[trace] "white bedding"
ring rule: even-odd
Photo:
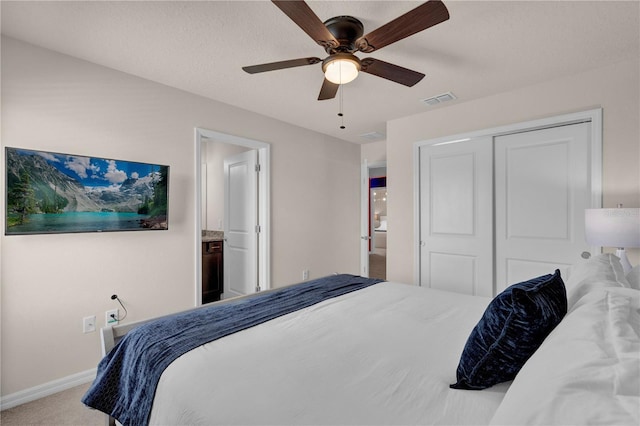
[[[467,338],[491,299],[469,296],[395,283],[382,283],[329,300],[202,346],[178,358],[163,373],[156,392],[150,423],[159,425],[176,424],[204,425],[219,424],[301,424],[488,424],[510,384],[502,384],[480,392],[449,389],[449,384],[454,383],[457,364]]]
[[[387,231],[387,216],[380,216],[380,220],[378,224],[375,228],[375,231]]]
[[[640,425],[640,292],[622,275],[619,259],[611,254],[602,254],[573,266],[565,283],[569,301],[567,314],[527,361],[511,383],[505,383],[480,391],[454,390],[448,387],[453,383],[460,354],[471,331],[482,315],[490,299],[393,283],[383,283],[328,300],[196,348],[174,361],[164,372],[158,384],[149,424],[176,425],[244,424],[249,425],[411,424],[572,425],[602,424],[613,425]],[[104,345],[127,332],[124,328],[103,341]]]
[[[640,291],[633,289],[609,286],[594,289],[583,296],[557,327],[550,334],[517,375],[508,393],[492,420],[491,425],[590,425],[595,424],[618,425],[640,425]]]

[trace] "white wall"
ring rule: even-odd
[[[386,149],[387,145],[385,140],[379,141],[367,143],[361,145],[361,157],[362,161],[367,160],[369,165],[370,164],[378,163],[386,161]]]
[[[104,311],[118,306],[109,297],[116,292],[129,309],[128,322],[194,306],[195,292],[195,256],[200,254],[196,244],[195,203],[195,126],[271,143],[272,261],[272,283],[275,287],[300,281],[303,268],[310,270],[312,278],[337,271],[355,273],[359,270],[359,202],[358,198],[360,146],[352,144],[178,90],[3,37],[2,42],[2,147],[8,146],[170,165],[169,231],[10,236],[1,235],[1,339],[1,384],[3,397],[95,367],[100,357],[98,333],[82,334],[82,317],[96,314],[99,326],[104,325]],[[3,172],[0,183],[5,188]]]
[[[206,229],[223,231],[224,227],[224,209],[225,205],[224,194],[224,159],[229,156],[241,153],[251,149],[242,146],[218,142],[203,138],[202,143],[202,153],[203,171],[206,166],[206,188],[204,188],[206,199],[202,199],[205,209]]]
[[[640,207],[640,134],[639,125],[640,110],[639,63],[638,58],[540,84],[472,101],[457,104],[389,122],[387,128],[387,163],[388,175],[387,186],[391,195],[388,204],[388,242],[387,279],[395,281],[414,283],[414,246],[415,242],[413,224],[414,207],[413,202],[413,146],[415,142],[567,113],[603,107],[603,207],[615,207],[617,203],[623,203],[625,207]],[[639,250],[631,250],[632,265],[640,262]]]

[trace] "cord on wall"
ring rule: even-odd
[[[117,321],[119,322],[125,319],[128,313],[126,308],[123,304],[119,298],[116,294],[114,294],[111,296],[111,300],[117,300],[120,305],[124,311],[125,313],[122,317],[116,318],[116,316],[112,314],[111,316]]]

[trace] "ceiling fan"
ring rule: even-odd
[[[321,63],[325,78],[321,88],[318,100],[332,99],[336,96],[339,86],[355,79],[360,71],[411,87],[420,81],[425,75],[421,73],[374,58],[360,59],[353,54],[357,51],[370,53],[449,19],[448,10],[440,0],[430,0],[373,31],[365,35],[363,25],[358,19],[350,16],[338,16],[328,20],[323,23],[305,2],[301,0],[292,1],[288,0],[281,1],[271,0],[280,9],[327,52],[328,56],[324,60],[316,57],[310,57],[242,67],[244,71],[251,74]]]

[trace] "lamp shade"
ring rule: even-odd
[[[640,247],[640,208],[608,208],[604,209],[585,209],[585,236],[588,244],[595,246],[626,248]]]
[[[361,67],[359,60],[354,55],[342,53],[332,55],[323,62],[323,69],[326,79],[335,84],[345,84],[351,82],[357,77]]]

